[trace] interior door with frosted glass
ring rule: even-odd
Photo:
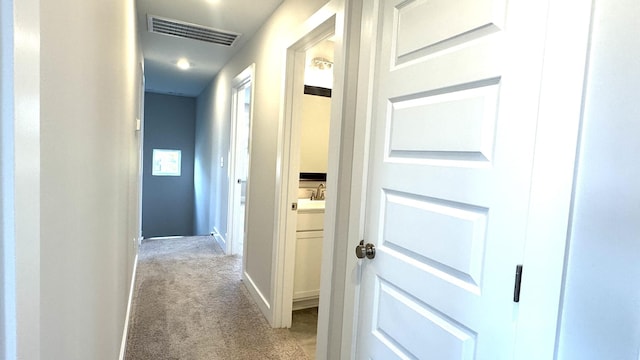
[[[526,225],[544,39],[545,1],[467,0],[381,0],[366,2],[377,10],[377,41],[372,108],[372,136],[365,241],[376,246],[376,258],[363,260],[356,353],[358,359],[510,359],[517,326],[517,304],[513,301],[515,268],[521,262]]]

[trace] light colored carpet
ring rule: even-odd
[[[211,236],[158,240],[145,240],[141,246],[125,356],[127,360],[200,359],[303,359],[309,358],[287,329],[272,329],[251,299],[241,280],[241,259],[236,256],[225,256]]]

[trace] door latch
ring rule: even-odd
[[[370,243],[365,244],[363,239],[355,249],[355,250],[357,258],[362,259],[366,257],[366,258],[370,259],[374,259],[376,254],[375,245],[374,245]]]
[[[520,301],[520,296],[522,277],[523,265],[517,265],[516,268],[515,277],[514,292],[513,301],[517,303]]]

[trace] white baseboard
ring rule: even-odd
[[[317,297],[304,298],[300,299],[294,299],[292,309],[293,311],[305,309],[309,308],[318,307],[319,305],[319,297],[315,296]]]
[[[319,298],[320,292],[319,288],[314,290],[300,291],[294,292],[293,297],[293,301],[299,300],[303,300],[311,298]]]
[[[119,360],[124,360],[124,358],[126,347],[126,343],[128,335],[128,331],[130,314],[131,310],[133,297],[135,286],[135,280],[137,271],[138,257],[137,253],[134,260],[134,264],[132,274],[130,290],[129,294],[125,320],[123,332],[123,336],[121,342],[121,347],[119,356]]]
[[[214,226],[213,234],[214,238],[218,243],[221,247],[226,254],[227,245],[226,244],[226,239],[220,234],[219,230],[215,227]]]
[[[166,236],[154,237],[143,239],[146,240],[163,240],[176,239],[180,239],[186,237],[184,236],[178,235],[180,236]]]
[[[271,307],[268,301],[257,287],[251,278],[246,271],[243,274],[243,282],[245,286],[252,298],[256,303],[263,314],[271,326],[273,323]]]

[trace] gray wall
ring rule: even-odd
[[[606,1],[596,0],[592,29],[592,40],[589,58],[582,133],[575,193],[574,214],[570,241],[558,354],[558,359],[580,359],[637,360],[639,355],[640,339],[640,242],[640,166],[638,159],[640,152],[640,103],[637,98],[640,91],[640,39],[637,35],[640,4],[637,0]]]
[[[145,92],[145,101],[144,146],[143,163],[142,233],[144,238],[163,236],[189,236],[194,234],[194,155],[195,133],[196,103],[195,98]],[[182,159],[181,176],[152,176],[152,155],[153,149],[176,149],[182,151]]]
[[[214,205],[215,203],[212,194],[220,188],[212,184],[218,184],[220,180],[212,178],[219,173],[214,171],[213,165],[217,163],[217,159],[213,159],[213,154],[218,152],[213,149],[213,141],[214,137],[213,128],[211,120],[213,117],[213,102],[208,100],[212,98],[212,87],[210,83],[197,99],[196,108],[196,121],[194,179],[195,202],[194,227],[195,234],[204,235],[213,232],[216,222],[214,218],[219,212]]]

